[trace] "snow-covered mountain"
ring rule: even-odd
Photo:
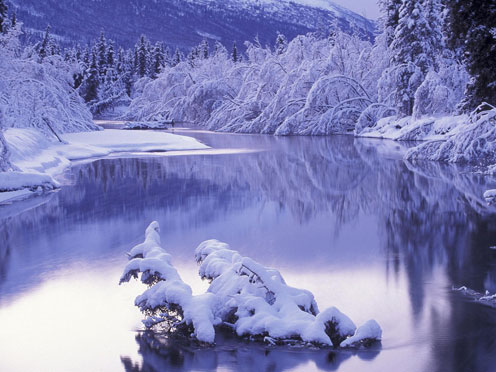
[[[121,44],[128,46],[133,45],[141,34],[145,34],[153,41],[162,41],[169,45],[186,49],[198,44],[203,38],[220,41],[228,47],[235,41],[240,44],[247,40],[253,40],[257,36],[262,44],[272,44],[278,31],[284,34],[290,39],[297,35],[316,31],[324,33],[334,26],[349,32],[356,30],[369,39],[373,36],[374,22],[326,0],[141,0],[11,0],[9,4],[17,9],[18,18],[24,22],[26,29],[35,31],[43,31],[49,23],[53,32],[68,42],[77,41],[84,42],[97,37],[102,29],[111,38]]]

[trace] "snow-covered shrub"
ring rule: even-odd
[[[127,282],[141,273],[141,281],[150,286],[145,292],[136,298],[135,304],[148,316],[144,321],[145,327],[150,328],[160,324],[165,325],[166,330],[187,335],[193,334],[198,341],[212,344],[215,340],[215,328],[219,326],[228,327],[239,336],[247,336],[272,344],[290,342],[301,342],[325,346],[346,347],[380,340],[382,331],[375,321],[371,321],[356,331],[356,326],[348,317],[333,307],[320,312],[312,293],[306,290],[294,288],[287,285],[278,270],[267,268],[229,248],[227,244],[214,240],[209,240],[200,244],[195,251],[195,259],[200,264],[199,275],[210,282],[208,292],[194,296],[190,287],[181,278],[171,262],[171,257],[160,245],[159,226],[157,222],[152,222],[146,231],[145,241],[132,249],[129,254],[130,258],[119,283]]]

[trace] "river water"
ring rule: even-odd
[[[184,132],[221,151],[182,154],[132,154],[77,164],[63,177],[64,187],[56,193],[0,207],[0,371],[9,371],[335,371],[496,371],[496,310],[470,301],[451,288],[464,285],[479,291],[496,291],[496,228],[496,214],[482,200],[483,191],[496,186],[493,179],[436,163],[410,164],[401,160],[401,145],[341,136],[326,138],[275,138],[270,136],[217,134],[195,131]],[[144,229],[153,220],[160,222],[162,240],[183,278],[199,293],[207,287],[198,277],[192,252],[201,241],[212,238],[225,241],[241,253],[280,270],[289,285],[312,290],[321,309],[334,305],[360,324],[373,317],[383,327],[383,343],[359,352],[273,347],[251,344],[220,334],[216,348],[196,349],[153,339],[140,331],[142,315],[133,305],[134,297],[145,289],[138,281],[119,286],[118,281],[127,259],[125,252],[143,239]]]

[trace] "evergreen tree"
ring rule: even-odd
[[[411,115],[413,111],[415,90],[419,87],[428,71],[432,69],[436,69],[437,63],[437,57],[440,53],[441,44],[436,24],[434,24],[434,29],[428,22],[426,15],[428,4],[431,0],[404,0],[400,8],[399,21],[394,33],[394,39],[391,44],[391,48],[393,53],[393,65],[397,66],[398,78],[395,98],[400,115],[407,116]],[[436,15],[440,18],[440,13]],[[430,9],[434,9],[433,5]]]
[[[234,41],[232,49],[232,53],[231,58],[232,56],[232,60],[234,63],[238,62],[238,54],[236,45],[236,41],[235,43]]]
[[[137,49],[137,73],[140,78],[141,78],[148,75],[147,67],[148,67],[149,56],[148,47],[149,43],[145,36],[143,34],[140,38],[139,43]]]
[[[14,10],[13,13],[11,22],[11,26],[14,27],[17,25],[17,19],[16,10]]]
[[[122,68],[123,72],[121,78],[128,96],[131,97],[132,93],[132,89],[134,81],[133,78],[135,69],[134,65],[135,55],[132,50],[128,50],[128,52],[124,55]]]
[[[89,68],[90,64],[90,51],[91,49],[89,44],[87,44],[84,51],[83,56],[83,62],[86,68]]]
[[[181,52],[176,48],[173,59],[172,60],[172,65],[173,67],[178,65],[178,64],[182,62],[183,58],[183,56]]]
[[[114,68],[115,63],[115,59],[114,44],[112,40],[109,40],[108,45],[108,47],[106,53],[106,64],[108,68]]]
[[[81,62],[82,58],[82,53],[80,44],[77,44],[75,48],[75,58],[77,62]]]
[[[379,6],[383,14],[383,16],[381,20],[385,31],[387,36],[387,42],[389,46],[392,42],[394,37],[394,33],[399,23],[400,15],[400,8],[404,0],[379,0]]]
[[[208,59],[209,55],[209,44],[207,39],[203,39],[199,47],[199,54],[200,58],[207,59]]]
[[[44,36],[41,42],[37,44],[37,49],[39,57],[39,62],[41,63],[47,56],[52,54],[51,47],[50,25],[48,25],[45,32]]]
[[[85,82],[84,93],[83,97],[86,102],[90,102],[94,101],[98,99],[98,94],[100,82],[99,75],[97,58],[96,53],[93,52],[91,58],[91,63]]]
[[[161,43],[157,42],[154,47],[152,54],[152,61],[151,72],[150,76],[154,79],[158,76],[163,69],[165,65],[165,60],[164,51],[163,47]]]
[[[8,8],[6,4],[5,5],[5,0],[0,0],[0,33],[6,33],[8,26],[8,13],[7,15]]]
[[[171,56],[169,47],[166,47],[164,53],[164,64],[170,66],[172,65],[172,58]]]
[[[277,55],[283,54],[287,49],[288,42],[285,36],[282,34],[278,32],[277,35],[275,45],[275,51]]]
[[[99,40],[98,41],[96,45],[97,59],[97,67],[99,74],[102,79],[105,77],[107,65],[107,53],[106,41],[105,36],[103,31],[101,31]]]
[[[485,101],[496,106],[496,70],[495,66],[496,56],[496,1],[466,0],[462,1],[452,0],[444,0],[447,11],[446,21],[448,33],[448,45],[453,49],[458,49],[462,51],[464,60],[471,78],[466,90],[466,96],[461,108],[465,111],[471,111]]]

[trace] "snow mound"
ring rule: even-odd
[[[215,341],[215,327],[222,326],[232,329],[237,335],[274,344],[284,344],[290,342],[337,347],[348,339],[353,340],[344,346],[351,347],[380,339],[382,331],[375,321],[369,321],[355,333],[356,327],[351,319],[333,306],[320,313],[313,294],[309,291],[288,286],[279,271],[265,267],[248,257],[241,256],[237,251],[231,250],[227,244],[216,240],[208,240],[201,243],[195,250],[195,259],[200,264],[199,275],[211,283],[205,294],[193,295],[190,287],[182,281],[177,271],[172,264],[171,257],[160,245],[159,226],[157,222],[152,222],[145,232],[145,241],[132,249],[129,254],[130,260],[124,270],[120,283],[126,282],[141,275],[141,281],[150,286],[145,292],[136,298],[135,304],[148,315],[143,324],[148,328],[161,324],[169,331],[176,331],[186,335],[193,334],[198,341],[211,344]]]

